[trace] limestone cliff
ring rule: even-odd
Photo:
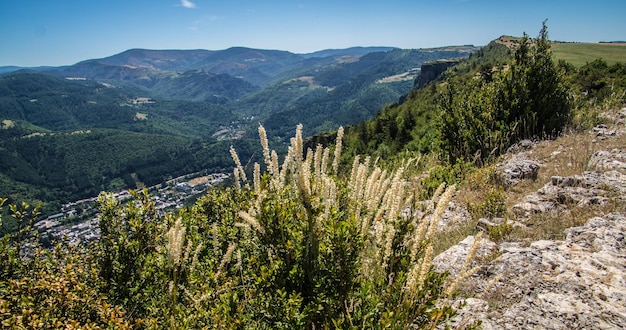
[[[420,75],[416,78],[415,84],[418,88],[422,88],[429,83],[435,80],[440,74],[444,72],[450,67],[459,63],[462,59],[444,59],[442,60],[430,61],[423,63],[421,67],[421,71]]]

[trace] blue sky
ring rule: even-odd
[[[69,65],[85,59],[106,57],[131,48],[164,49],[224,49],[234,46],[285,50],[302,53],[331,48],[345,48],[353,46],[392,46],[404,48],[424,48],[464,44],[484,45],[501,35],[520,35],[524,32],[536,37],[544,19],[548,19],[549,35],[552,40],[591,42],[626,39],[626,0],[533,0],[501,1],[479,0],[362,0],[358,1],[324,0],[228,0],[224,1],[210,0],[2,0],[0,4],[0,65],[36,66],[43,65]]]

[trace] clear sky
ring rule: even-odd
[[[345,1],[339,0],[73,0],[0,0],[0,65],[32,66],[73,64],[81,60],[106,57],[131,48],[164,49],[201,49],[218,50],[236,46],[285,50],[302,53],[331,48],[345,48],[353,46],[393,46],[403,48],[424,48],[465,44],[484,45],[501,35],[520,35],[524,32],[536,37],[544,19],[548,19],[549,36],[551,40],[589,42],[626,40],[626,0],[516,0],[376,0]]]

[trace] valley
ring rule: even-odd
[[[62,205],[58,212],[48,216],[33,225],[39,233],[43,246],[50,247],[53,242],[63,241],[73,245],[83,244],[97,240],[100,236],[97,200],[98,196],[69,202]],[[154,203],[154,207],[160,216],[164,216],[168,212],[175,212],[193,203],[195,199],[204,194],[212,187],[219,185],[230,177],[223,173],[214,173],[208,174],[204,171],[184,175],[167,181],[161,184],[144,188],[150,195],[150,201]],[[141,190],[136,191],[123,190],[115,192],[109,192],[113,199],[123,204],[133,199],[135,194],[142,194]]]
[[[45,216],[56,214],[61,205],[70,201],[93,197],[99,192],[151,186],[183,174],[205,169],[218,173],[232,166],[227,151],[231,144],[241,151],[243,158],[253,162],[258,155],[251,151],[258,123],[265,125],[271,144],[282,154],[296,124],[303,123],[307,136],[369,119],[385,104],[396,102],[411,89],[422,63],[435,59],[466,57],[478,48],[470,46],[407,50],[385,47],[337,49],[304,54],[236,47],[219,51],[197,50],[158,50],[132,49],[106,58],[87,60],[66,67],[29,69],[3,68],[0,77],[0,117],[3,121],[0,137],[0,194],[13,202],[24,200],[32,204],[42,203]]]

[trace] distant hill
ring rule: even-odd
[[[0,195],[15,200],[25,200],[43,203],[45,211],[53,211],[61,203],[94,196],[101,190],[114,190],[144,184],[153,185],[169,177],[201,170],[222,171],[230,162],[228,146],[234,144],[245,153],[245,141],[219,141],[211,136],[218,132],[237,132],[238,118],[227,109],[216,104],[178,100],[152,99],[144,96],[143,91],[125,86],[119,87],[93,80],[65,79],[42,73],[18,72],[0,76]]]
[[[154,97],[193,101],[203,101],[220,104],[224,104],[259,89],[245,80],[228,75],[212,73],[199,70],[191,70],[184,72],[170,71],[140,67],[121,66],[98,61],[87,61],[58,70],[48,71],[55,75],[68,78],[85,78],[103,81],[115,84],[121,82],[142,87]]]
[[[273,77],[281,73],[289,70],[303,62],[303,57],[286,51],[253,49],[242,47],[233,47],[222,51],[212,53],[198,62],[194,64],[194,68],[217,73],[225,73],[235,77],[241,78],[258,86],[265,86],[270,83]]]
[[[172,71],[184,71],[189,70],[190,66],[214,52],[207,50],[160,50],[138,49],[132,49],[104,58],[84,61],[77,64],[97,62],[120,66],[127,66],[139,68],[145,68]]]
[[[356,122],[369,118],[384,104],[396,101],[411,89],[423,62],[433,60],[466,57],[479,48],[465,45],[425,49],[405,50],[389,47],[356,47],[345,49],[332,49],[306,54],[295,54],[285,51],[256,49],[236,47],[218,51],[190,50],[156,50],[134,49],[102,59],[90,60],[49,72],[58,76],[69,78],[81,77],[109,83],[118,86],[126,86],[142,89],[147,96],[174,100],[201,101],[227,106],[232,112],[268,123],[269,134],[288,137],[294,125],[300,122],[310,124],[306,126],[310,133]]]
[[[309,53],[299,54],[305,58],[316,58],[331,57],[352,56],[356,56],[360,57],[370,53],[377,52],[384,52],[396,49],[399,49],[396,47],[350,47],[352,48],[340,49],[329,49],[317,51]]]
[[[412,88],[419,73],[420,67],[424,62],[437,59],[466,57],[478,48],[472,47],[438,49],[395,50],[367,54],[356,60],[307,71],[301,72],[303,78],[282,85],[270,95],[260,95],[261,91],[243,100],[251,105],[243,108],[250,110],[255,105],[271,115],[262,121],[270,134],[288,137],[293,127],[301,122],[304,126],[307,134],[334,129],[340,125],[354,124],[372,117],[385,104],[397,102]],[[284,89],[288,89],[287,93],[303,92],[296,98],[291,98],[290,102],[280,102],[280,97],[285,94]],[[277,99],[274,107],[271,98]],[[305,86],[292,86],[296,84],[302,85],[306,81]]]
[[[0,74],[12,72],[20,70],[22,68],[15,66],[0,66]]]
[[[141,89],[123,85],[119,86],[82,78],[73,78],[65,79],[41,73],[15,73],[0,76],[0,119],[21,120],[52,131],[98,128],[108,128],[199,137],[212,135],[220,126],[228,125],[237,119],[229,110],[214,103],[174,100],[152,99]]]
[[[131,97],[128,92],[120,89],[108,88],[93,81],[71,81],[41,73],[17,73],[8,75],[0,76],[0,119],[22,120],[47,129],[56,130],[88,128],[97,125],[101,127],[117,126],[125,122],[132,122],[134,113],[131,108],[120,105]]]

